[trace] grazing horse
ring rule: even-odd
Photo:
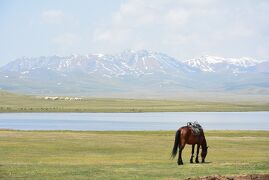
[[[187,126],[182,126],[184,127],[179,128],[176,133],[175,138],[174,146],[172,151],[171,156],[173,158],[176,156],[177,152],[177,148],[179,148],[179,152],[178,161],[177,160],[178,165],[183,165],[182,156],[182,152],[186,144],[188,144],[192,145],[192,154],[190,159],[190,163],[193,163],[194,152],[195,144],[197,144],[197,152],[195,162],[199,164],[199,160],[198,159],[200,146],[202,147],[202,151],[201,155],[202,159],[202,164],[203,162],[204,164],[207,153],[208,146],[205,138],[203,130],[201,129],[199,134],[197,135],[192,131],[191,127]]]

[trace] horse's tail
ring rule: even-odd
[[[180,129],[176,131],[174,144],[173,149],[171,153],[171,157],[172,159],[177,155],[177,151],[179,144],[180,139],[180,135],[181,127]]]

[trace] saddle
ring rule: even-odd
[[[203,130],[202,126],[196,121],[194,122],[188,122],[187,125],[192,131],[195,136],[197,136],[201,134],[202,134]]]

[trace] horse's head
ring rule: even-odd
[[[201,155],[202,159],[202,163],[206,162],[205,161],[206,155],[207,157],[208,147],[210,146],[206,146],[202,148],[202,152]]]

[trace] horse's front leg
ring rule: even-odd
[[[199,163],[199,158],[198,160],[199,154],[200,144],[197,144],[197,152],[195,162],[198,163]]]
[[[193,144],[192,147],[192,152],[190,160],[190,163],[193,163],[193,159],[194,155],[195,144]]]
[[[181,145],[179,145],[179,150],[178,163],[177,161],[178,165],[183,165],[182,156],[182,152],[185,146],[185,143]]]

